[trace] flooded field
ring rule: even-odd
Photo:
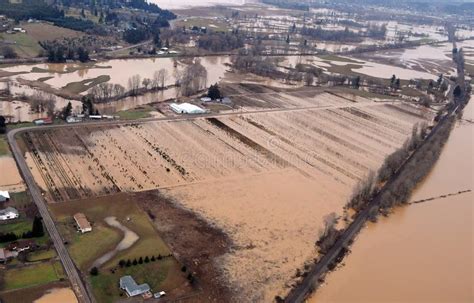
[[[316,256],[314,244],[321,226],[323,216],[333,211],[340,214],[352,187],[370,171],[377,169],[385,157],[404,142],[410,133],[414,123],[431,120],[432,114],[400,102],[382,103],[359,97],[350,98],[327,93],[297,90],[293,92],[252,94],[232,97],[240,102],[261,103],[259,112],[233,113],[216,117],[154,122],[110,127],[87,127],[36,132],[29,132],[24,138],[27,146],[26,157],[38,183],[46,192],[45,198],[51,202],[90,197],[121,191],[138,191],[160,188],[188,209],[192,210],[227,233],[235,243],[235,250],[220,259],[221,267],[237,294],[255,301],[268,301],[287,291],[296,270]]]
[[[430,73],[434,75],[438,75],[442,73],[446,75],[455,75],[455,71],[452,65],[452,43],[439,43],[441,44],[428,45],[424,45],[413,48],[409,48],[401,50],[390,50],[371,52],[363,54],[355,55],[357,58],[381,64],[391,64],[408,71],[413,70],[417,73]],[[474,40],[469,40],[459,43],[458,47],[464,47]],[[421,77],[427,79],[431,79],[428,77]],[[398,73],[398,69],[393,73]],[[413,77],[419,77],[414,75]]]
[[[411,201],[416,201],[433,198],[433,200],[400,208],[387,218],[382,218],[377,224],[369,224],[352,247],[352,253],[344,260],[345,266],[330,274],[325,283],[308,302],[438,302],[472,302],[474,298],[473,280],[474,264],[473,256],[474,192],[474,160],[472,156],[474,152],[473,130],[474,106],[472,102],[465,109],[463,120],[458,122],[432,172],[413,194]],[[471,192],[445,197],[443,196],[471,189]]]
[[[0,179],[0,189],[15,192],[21,192],[26,188],[24,183],[19,173],[18,169],[14,160],[11,156],[0,156],[0,166],[1,170]]]
[[[34,301],[34,303],[76,303],[78,302],[72,289],[68,288],[55,288],[50,290],[44,295],[40,298]]]
[[[3,72],[19,74],[10,77],[15,78],[19,77],[28,80],[36,81],[40,79],[44,83],[54,88],[63,88],[74,83],[78,83],[88,79],[92,81],[102,76],[106,76],[110,77],[109,83],[121,85],[127,89],[129,78],[137,73],[142,78],[152,78],[154,73],[160,69],[164,69],[168,71],[168,76],[164,85],[174,84],[177,73],[183,70],[187,63],[187,60],[176,60],[172,58],[149,58],[147,59],[130,59],[101,61],[96,64],[91,65],[71,64],[62,64],[54,63],[30,65],[22,65],[0,69]],[[208,70],[208,76],[207,80],[209,84],[217,82],[223,77],[226,69],[225,63],[229,63],[229,58],[225,56],[201,57],[201,64]]]

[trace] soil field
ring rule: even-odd
[[[0,295],[2,302],[9,303],[30,303],[42,297],[44,294],[53,289],[60,288],[68,287],[69,285],[68,283],[63,281],[64,282],[54,282],[37,286],[29,287],[26,291],[25,289],[21,289],[10,291],[1,292]],[[75,301],[70,301],[72,303]]]
[[[317,256],[314,244],[322,224],[322,218],[330,212],[341,214],[353,186],[371,170],[376,170],[387,155],[403,144],[410,134],[415,123],[431,120],[433,114],[401,102],[374,102],[361,96],[340,95],[303,90],[280,93],[263,91],[252,96],[252,91],[266,89],[252,87],[247,95],[233,96],[254,107],[266,107],[259,112],[245,112],[213,117],[171,121],[160,121],[111,127],[87,127],[30,132],[24,135],[26,158],[38,183],[44,189],[46,199],[51,203],[110,194],[121,191],[132,192],[161,188],[166,195],[175,198],[182,207],[192,211],[225,232],[233,242],[233,249],[219,258],[219,266],[239,301],[271,301],[277,295],[283,295],[294,281],[296,270]]]

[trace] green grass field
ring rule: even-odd
[[[59,280],[65,278],[62,266],[59,262],[44,262],[19,268],[15,268],[5,271],[4,276],[4,282],[2,290],[11,290],[20,288],[24,288],[44,284]]]
[[[74,94],[78,94],[84,92],[93,87],[101,83],[106,82],[110,80],[110,76],[108,75],[102,75],[95,78],[87,79],[77,82],[68,83],[68,84],[61,89],[65,90],[70,93]]]
[[[18,123],[8,124],[7,127],[9,129],[14,129],[26,127],[30,127],[35,126],[35,124],[31,122],[20,122],[22,123]]]
[[[74,230],[71,231],[71,228],[66,228],[67,232],[73,232],[66,238],[73,238],[68,248],[71,255],[77,266],[85,271],[89,268],[94,260],[90,256],[100,256],[104,254],[115,247],[117,243],[121,240],[122,236],[119,231],[107,226],[104,224],[96,225],[94,227],[94,232],[83,234],[78,233]],[[83,249],[87,246],[87,250]],[[100,243],[100,246],[95,244]]]
[[[151,109],[152,108],[142,108],[140,109],[134,109],[123,111],[117,112],[116,114],[121,118],[119,119],[129,120],[133,120],[151,117],[150,113]]]
[[[15,223],[3,224],[0,225],[0,233],[7,233],[12,232],[18,235],[20,235],[24,232],[31,230],[32,226],[32,221],[24,218],[17,221]]]
[[[10,155],[10,151],[7,140],[6,135],[0,135],[0,156],[5,156]]]
[[[51,249],[45,250],[35,251],[28,254],[27,259],[28,262],[34,262],[52,259],[52,258],[56,257],[56,252],[52,247]]]
[[[119,298],[120,294],[117,284],[120,277],[125,274],[132,274],[137,281],[149,283],[153,288],[158,290],[162,287],[174,288],[176,283],[185,283],[185,275],[181,273],[179,263],[173,258],[166,258],[162,260],[125,268],[118,268],[114,275],[110,270],[118,267],[118,262],[122,259],[136,259],[160,255],[164,256],[170,254],[170,250],[159,236],[149,219],[147,214],[136,205],[133,196],[123,193],[113,195],[65,203],[52,204],[49,206],[57,222],[64,239],[69,242],[67,246],[74,261],[84,273],[88,273],[90,267],[94,261],[107,252],[115,248],[123,236],[121,231],[106,224],[104,218],[111,216],[116,217],[119,222],[136,233],[140,238],[132,247],[120,252],[100,268],[100,274],[96,277],[91,277],[91,281],[98,302],[111,302]],[[93,231],[85,234],[77,234],[71,217],[78,212],[83,212],[92,224]]]
[[[148,217],[135,203],[131,197],[125,194],[119,194],[108,196],[85,200],[54,204],[49,206],[59,224],[62,232],[64,236],[70,243],[68,247],[75,262],[80,264],[81,268],[85,270],[98,258],[108,251],[114,248],[122,238],[122,233],[118,230],[106,224],[104,220],[106,217],[115,216],[120,223],[137,233],[140,238],[132,247],[119,253],[107,263],[103,267],[109,268],[117,265],[120,259],[135,258],[161,254],[166,255],[170,253],[169,249],[157,233],[154,228]],[[80,235],[76,232],[72,223],[72,216],[78,212],[83,212],[91,223],[93,227],[93,231],[89,233]],[[94,245],[99,248],[90,247]]]
[[[9,41],[15,42],[9,45],[17,52],[18,56],[25,58],[35,57],[39,54],[42,49],[38,42],[26,33],[17,33],[13,34],[0,34],[0,40]]]

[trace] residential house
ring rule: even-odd
[[[7,207],[7,208],[0,210],[0,221],[15,219],[19,217],[19,211],[12,207]]]
[[[74,215],[74,219],[76,223],[78,231],[79,231],[82,233],[84,233],[92,231],[92,228],[90,223],[87,219],[85,215],[82,213],[78,213]]]
[[[148,292],[150,292],[150,288],[148,284],[146,283],[138,285],[135,281],[131,276],[127,275],[120,278],[119,285],[120,283],[120,288],[126,292],[129,297],[137,296],[138,295],[142,295]]]

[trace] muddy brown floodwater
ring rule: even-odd
[[[76,303],[78,302],[71,288],[55,288],[50,290],[40,298],[34,301],[34,303]]]
[[[474,302],[473,281],[474,265],[473,257],[474,243],[474,206],[474,192],[465,193],[436,199],[423,203],[417,203],[398,209],[387,218],[382,218],[377,224],[369,224],[366,230],[362,231],[352,248],[352,253],[344,260],[345,266],[335,272],[328,275],[326,282],[307,302],[470,302]],[[466,107],[462,120],[458,121],[437,163],[430,174],[414,193],[411,202],[473,189],[474,152],[473,117],[474,104],[472,102]]]

